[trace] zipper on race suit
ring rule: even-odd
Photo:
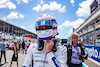
[[[44,67],[45,67],[46,59],[47,54],[45,54],[44,65]]]

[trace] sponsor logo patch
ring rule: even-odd
[[[34,62],[40,63],[44,63],[48,64],[48,61],[40,60],[34,60]]]

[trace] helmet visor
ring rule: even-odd
[[[52,20],[42,21],[36,22],[36,27],[43,26],[53,26],[53,23],[57,21],[54,19],[50,19]]]

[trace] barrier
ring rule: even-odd
[[[100,46],[96,46],[88,45],[84,45],[85,47],[85,52],[87,55],[89,57],[100,63]]]

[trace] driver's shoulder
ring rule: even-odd
[[[39,45],[36,43],[31,43],[30,47],[34,49]]]
[[[67,51],[67,49],[64,45],[58,44],[57,47],[57,51],[65,51],[63,50]]]

